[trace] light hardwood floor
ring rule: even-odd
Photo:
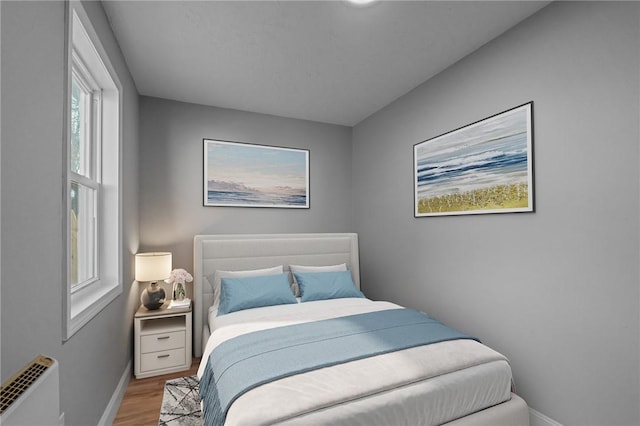
[[[159,376],[142,379],[131,378],[115,419],[113,425],[116,426],[143,426],[152,425],[157,426],[163,395],[164,385],[167,380],[196,374],[201,359],[194,357],[191,369],[180,372]]]

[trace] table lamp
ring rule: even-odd
[[[157,282],[169,278],[172,268],[172,253],[168,252],[152,252],[150,253],[139,253],[135,255],[135,280],[139,282],[149,282],[149,286],[142,291],[141,298],[141,302],[148,310],[155,310],[160,308],[165,301],[165,292],[162,286]]]

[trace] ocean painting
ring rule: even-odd
[[[272,207],[287,208],[309,208],[309,151],[305,150],[205,139],[204,144],[204,206]]]
[[[414,145],[414,200],[416,217],[429,216],[519,212],[533,212],[532,108],[533,102],[525,104],[437,137]]]

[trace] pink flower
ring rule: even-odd
[[[164,281],[169,284],[178,283],[182,283],[194,281],[192,275],[183,269],[174,269],[170,274],[169,278]]]

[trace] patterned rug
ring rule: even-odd
[[[158,425],[161,426],[202,426],[203,423],[201,415],[200,399],[198,394],[199,382],[196,375],[169,380],[165,384],[162,405]]]

